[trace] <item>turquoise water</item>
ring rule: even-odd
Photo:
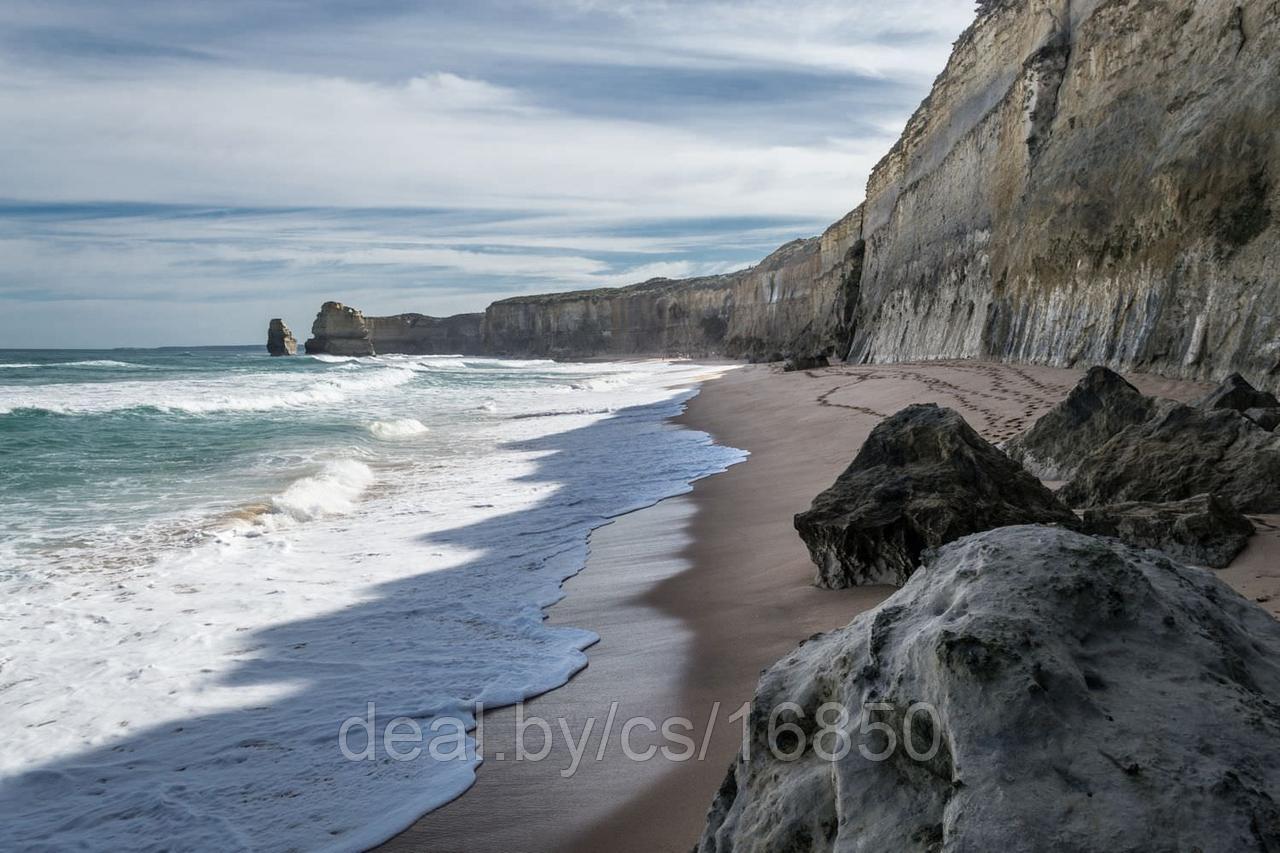
[[[552,690],[585,664],[590,632],[545,624],[542,610],[562,596],[561,583],[585,565],[588,533],[612,517],[687,489],[690,482],[741,460],[743,454],[669,423],[705,375],[704,367],[658,362],[584,365],[456,357],[270,358],[255,347],[182,350],[0,351],[0,761],[0,808],[11,844],[59,849],[363,849],[465,790],[474,780],[475,754],[410,761],[351,761],[338,750],[338,728],[374,703],[378,719],[470,720],[477,700],[491,707]]]
[[[276,386],[324,382],[335,366],[311,359],[270,360],[258,347],[184,350],[0,351],[0,471],[0,505],[6,506],[6,533],[26,560],[39,548],[91,543],[104,535],[139,535],[144,526],[165,519],[193,520],[235,509],[267,496],[337,441],[366,446],[372,439],[361,423],[359,409],[271,407]]]

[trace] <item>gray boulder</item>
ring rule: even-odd
[[[1145,396],[1118,374],[1104,367],[1092,367],[1062,403],[1038,420],[1031,429],[1009,441],[1005,447],[1007,454],[1037,476],[1046,480],[1066,480],[1073,476],[1085,456],[1127,427],[1144,423],[1155,417],[1161,406],[1157,400]]]
[[[1084,511],[1084,530],[1091,534],[1116,537],[1131,545],[1162,550],[1179,561],[1216,568],[1225,568],[1243,551],[1254,531],[1254,525],[1229,503],[1214,495],[1200,495],[1184,501],[1161,503],[1126,503],[1091,508]]]
[[[1077,518],[1044,485],[976,433],[957,412],[932,405],[912,405],[876,426],[848,469],[802,513],[795,516],[794,523],[818,568],[816,583],[828,589],[870,584],[901,584],[914,572],[924,551],[975,532],[1013,524],[1040,523],[1078,524]]]
[[[777,851],[1106,851],[1110,853],[1271,851],[1280,847],[1280,623],[1203,569],[1185,567],[1155,553],[1053,527],[1012,527],[974,535],[944,548],[895,595],[845,628],[812,640],[763,674],[749,717],[748,740],[715,799],[697,849],[703,853],[773,853]],[[831,725],[835,706],[849,709],[847,755]]]
[[[1260,391],[1253,386],[1240,373],[1234,373],[1228,377],[1215,389],[1197,403],[1196,407],[1208,410],[1228,409],[1243,413],[1253,409],[1280,409],[1280,401],[1271,393]]]
[[[1280,512],[1280,436],[1266,431],[1235,411],[1175,405],[1148,423],[1127,428],[1083,458],[1074,478],[1057,493],[1068,506],[1085,507],[1134,501],[1159,502],[1183,500],[1199,494],[1215,493],[1243,512],[1258,513]]]
[[[272,356],[291,356],[297,353],[297,342],[293,334],[281,318],[275,318],[270,321],[268,329],[267,346],[268,353]]]

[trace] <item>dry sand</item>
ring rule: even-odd
[[[706,384],[681,421],[753,454],[746,463],[697,484],[692,493],[620,519],[594,534],[588,568],[566,586],[567,598],[550,611],[551,622],[590,628],[603,638],[590,652],[590,665],[567,686],[526,704],[525,714],[544,716],[556,728],[551,755],[540,762],[511,761],[514,713],[509,709],[486,715],[484,750],[488,758],[470,792],[426,817],[385,846],[385,850],[476,851],[689,851],[701,829],[705,812],[740,742],[742,727],[727,718],[751,697],[759,672],[814,632],[839,627],[892,592],[885,587],[832,592],[812,587],[813,568],[790,520],[841,473],[877,421],[911,403],[933,402],[959,410],[987,439],[998,442],[1023,430],[1068,392],[1083,371],[965,362],[879,367],[839,367],[788,375],[758,365],[735,370]],[[702,760],[673,761],[659,753],[643,763],[627,757],[619,744],[620,727],[629,718],[688,717],[700,744],[715,702],[722,707]],[[1264,518],[1248,551],[1222,577],[1275,614],[1280,613],[1280,517]],[[1201,395],[1203,386],[1139,376],[1130,378],[1142,391],[1185,400]],[[576,773],[564,775],[573,762],[559,719],[578,743],[589,720],[595,719]],[[637,728],[630,740],[635,750],[668,743]],[[617,704],[609,740],[600,751],[602,733],[613,702]]]

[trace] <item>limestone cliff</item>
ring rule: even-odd
[[[553,353],[671,351],[764,357],[836,349],[855,363],[977,356],[1060,365],[1091,363],[1204,380],[1238,370],[1265,387],[1280,385],[1280,185],[1280,3],[1227,0],[990,0],[960,39],[945,70],[895,146],[870,175],[864,205],[817,240],[790,244],[754,270],[724,277],[498,303],[486,318],[490,346]]]
[[[1063,365],[1088,362],[1192,378],[1215,378],[1237,369],[1273,387],[1280,379],[1280,234],[1274,214],[1280,170],[1280,3],[1228,0],[1005,0],[992,3],[957,44],[948,66],[890,154],[876,167],[868,184],[863,236],[867,244],[850,359],[863,362],[978,356]]]
[[[870,175],[864,204],[818,237],[787,244],[749,271],[680,281],[660,279],[629,287],[503,300],[486,311],[479,348],[494,353],[572,357],[661,353],[770,359],[831,353],[862,363],[937,358],[978,357],[1062,365],[1095,364],[1194,379],[1215,379],[1237,370],[1263,388],[1280,388],[1280,146],[1280,2],[1269,0],[983,0],[976,22],[961,36],[946,68],[896,144]]]
[[[786,244],[753,268],[729,274],[684,280],[657,279],[629,287],[512,298],[492,304],[485,314],[485,348],[496,353],[569,357],[646,354],[719,355],[764,360],[845,350],[846,284],[855,280],[860,258],[860,211],[855,210],[818,237]]]
[[[441,319],[413,313],[379,317],[366,317],[360,310],[332,301],[323,305],[312,326],[312,338],[305,343],[306,353],[352,356],[370,356],[378,354],[476,354],[481,352],[482,314],[466,314]]]

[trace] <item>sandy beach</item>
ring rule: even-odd
[[[555,730],[551,753],[541,761],[498,760],[514,754],[514,713],[510,708],[485,715],[484,749],[487,759],[471,791],[423,819],[380,849],[451,851],[688,851],[701,831],[707,808],[740,742],[741,724],[728,718],[751,697],[759,672],[813,633],[843,625],[893,592],[888,587],[826,592],[812,586],[813,566],[790,520],[843,470],[877,421],[911,403],[932,402],[957,409],[988,440],[999,442],[1020,432],[1065,396],[1084,371],[966,362],[874,367],[837,367],[787,375],[765,366],[743,367],[705,384],[680,422],[752,453],[747,462],[696,484],[692,493],[627,516],[594,533],[588,568],[566,585],[567,598],[549,612],[552,623],[589,628],[602,637],[589,653],[590,665],[566,686],[527,704],[524,714],[544,716]],[[1248,550],[1220,576],[1275,615],[1280,613],[1280,517],[1256,518],[1259,529]],[[646,761],[634,761],[620,748],[618,726],[637,716],[660,722],[671,717],[689,718],[702,755],[682,762],[658,753]],[[1144,392],[1190,401],[1205,387],[1144,376],[1129,377]],[[643,729],[632,730],[632,750],[669,743]],[[578,744],[588,734],[574,773],[574,751],[561,733],[561,721]],[[715,702],[720,704],[715,729],[703,738]],[[611,739],[600,745],[612,707]]]

